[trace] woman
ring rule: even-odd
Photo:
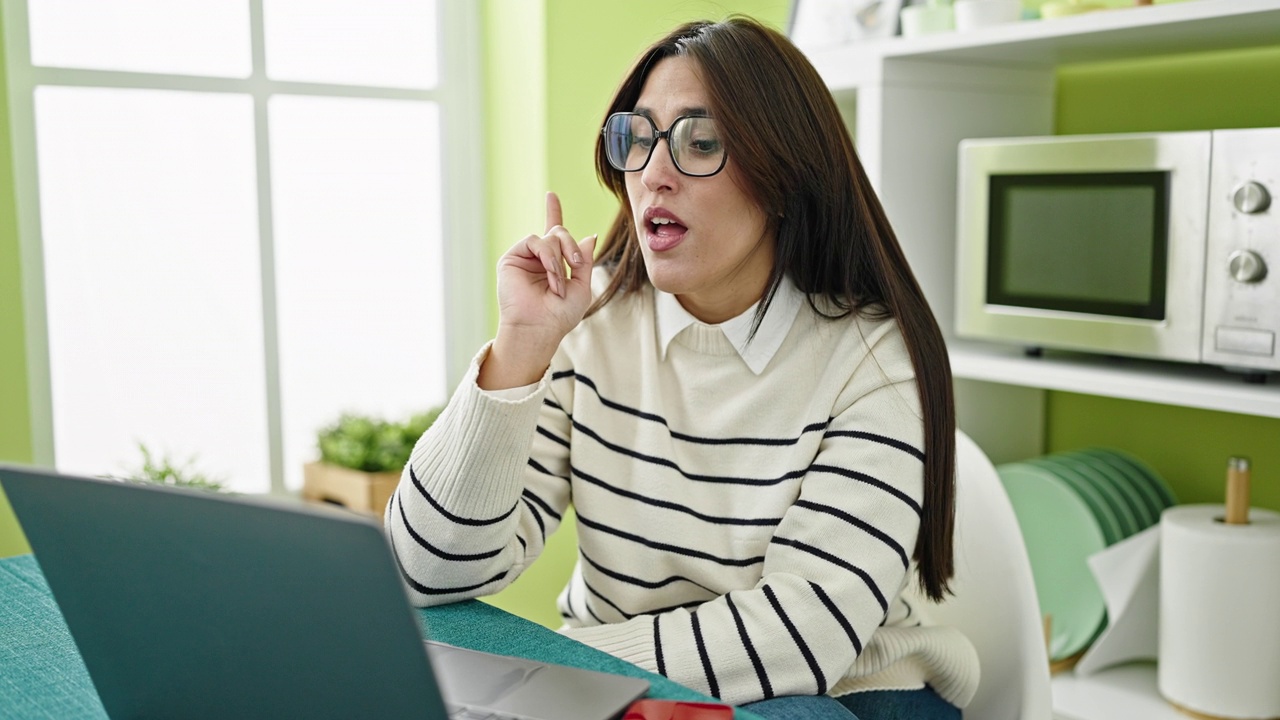
[[[861,167],[833,100],[808,62],[783,36],[747,18],[680,26],[642,55],[615,95],[597,145],[597,174],[621,201],[619,214],[594,260],[595,236],[578,241],[562,226],[558,199],[548,195],[547,231],[518,242],[499,262],[500,321],[496,338],[479,353],[444,413],[418,443],[385,519],[412,595],[423,606],[495,593],[535,560],[570,503],[577,512],[580,559],[558,602],[568,636],[767,717],[956,718],[976,687],[976,655],[962,635],[948,628],[926,627],[898,594],[916,574],[926,596],[942,600],[952,571],[954,422],[948,360],[939,331]]]

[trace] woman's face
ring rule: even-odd
[[[656,288],[676,295],[687,310],[705,323],[719,323],[741,314],[763,295],[773,263],[775,238],[766,228],[766,216],[738,185],[732,153],[721,173],[707,177],[684,176],[673,164],[666,138],[657,142],[645,169],[625,174],[626,189],[649,279]],[[650,70],[634,111],[649,116],[660,131],[668,130],[675,119],[685,115],[708,115],[709,98],[694,60],[678,56],[662,59]]]

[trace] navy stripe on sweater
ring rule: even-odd
[[[601,395],[595,382],[588,377],[572,370],[553,372],[552,381],[573,377],[578,382],[590,388],[605,407],[646,420],[663,425],[673,439],[699,444],[716,445],[744,445],[787,446],[797,444],[803,436],[809,433],[826,429],[830,420],[816,422],[803,427],[799,436],[787,438],[739,437],[719,438],[692,435],[673,430],[666,419],[659,415],[628,406],[609,399]]]
[[[865,439],[897,449],[911,455],[921,461],[925,462],[925,454],[913,446],[898,440],[874,433],[859,431],[832,431],[825,432],[824,437],[847,437]]]
[[[589,614],[598,624],[602,625],[607,624],[592,608],[588,598],[584,595],[583,601],[583,605]]]
[[[743,619],[732,599],[732,592],[724,596],[728,607],[734,620],[741,641],[746,651],[759,680],[764,700],[774,697],[772,686],[765,668],[746,629]]]
[[[788,472],[774,478],[746,478],[695,474],[687,472],[673,461],[663,457],[644,454],[608,441],[588,427],[575,420],[571,422],[574,429],[595,440],[608,449],[622,455],[674,470],[686,479],[701,482],[754,486],[771,486],[801,477],[811,471],[833,473],[875,486],[897,497],[910,506],[919,516],[922,512],[920,505],[908,495],[880,480],[861,472],[829,465],[813,464],[807,468]]]
[[[859,637],[846,617],[822,588],[816,583],[809,581],[811,587],[819,599],[845,631],[857,655],[861,655],[863,647]]]
[[[872,535],[889,547],[894,550],[899,557],[904,569],[909,568],[909,559],[904,549],[899,543],[882,531],[860,519],[835,507],[804,500],[797,500],[793,505],[836,517]]]
[[[614,602],[597,590],[584,580],[583,583],[589,593],[597,597],[612,608],[626,620],[630,620],[636,615],[623,610]]]
[[[707,600],[694,600],[673,605],[645,610],[643,614],[662,614],[683,609],[691,609],[699,607],[705,604]]]
[[[520,499],[530,511],[530,514],[538,524],[542,541],[545,545],[547,532],[545,523],[537,509],[529,499],[523,495]]]
[[[824,695],[827,690],[827,681],[811,650],[805,642],[794,624],[784,610],[771,587],[767,584],[763,586],[764,592],[775,612],[786,628],[801,652],[813,675],[817,689],[815,695]]]
[[[628,584],[649,589],[657,589],[676,582],[687,582],[709,593],[714,597],[717,593],[691,579],[677,575],[654,581],[648,581],[610,569],[598,563],[579,548],[579,555],[591,566],[604,575],[615,580]]]
[[[901,491],[884,482],[864,473],[835,466],[812,464],[809,469],[814,472],[824,472],[838,475],[869,484],[897,497],[912,508],[918,516],[923,512],[918,502]]]
[[[467,593],[501,580],[506,576],[508,571],[504,571],[480,583],[474,585],[448,588],[432,587],[424,584],[411,577],[400,558],[399,552],[396,548],[394,536],[388,535],[399,571],[407,584],[418,593],[426,595],[443,595]]]
[[[653,639],[655,651],[655,661],[658,674],[666,676],[666,672],[660,630],[660,621],[662,616],[658,615],[653,615]]]
[[[561,514],[555,512],[549,504],[528,489],[522,490],[522,496],[535,503],[547,514],[553,517],[558,521],[562,520]]]
[[[466,518],[452,514],[434,499],[428,492],[417,477],[412,466],[408,466],[412,483],[423,498],[439,513],[447,519],[457,524],[472,526],[482,526],[494,524],[503,521],[515,511],[516,505],[501,515],[486,519],[476,519]]]
[[[764,556],[745,558],[723,558],[687,548],[656,542],[644,537],[622,531],[593,521],[578,512],[577,518],[579,523],[584,527],[640,544],[653,549],[706,560],[722,565],[736,567],[746,567],[764,562]]]
[[[620,454],[674,470],[687,479],[702,482],[758,486],[770,486],[804,476],[808,470],[802,469],[789,472],[775,478],[742,478],[722,476],[691,474],[685,471],[673,461],[666,458],[644,454],[608,441],[591,429],[575,420],[571,422],[574,429],[595,440],[605,447]]]
[[[490,551],[473,554],[461,554],[451,553],[436,547],[415,531],[408,519],[403,507],[403,503],[397,503],[400,516],[409,535],[418,545],[438,557],[451,561],[463,562],[489,559],[497,556],[504,548],[500,548]]]
[[[568,477],[558,475],[558,474],[551,471],[534,459],[531,456],[528,460],[528,465],[541,474],[562,479],[562,480],[569,481]]]
[[[568,440],[560,438],[544,428],[540,424],[537,427],[537,432],[556,443],[561,445],[566,448],[570,448],[570,444]]]
[[[645,504],[672,510],[685,514],[710,523],[729,525],[774,527],[780,523],[783,518],[739,518],[723,516],[714,516],[701,513],[689,507],[672,502],[661,500],[618,488],[576,467],[571,465],[570,469],[571,475],[619,496],[638,501]]]
[[[792,547],[820,558],[856,574],[861,578],[876,598],[882,610],[887,613],[888,607],[888,602],[870,575],[860,568],[839,557],[826,552],[820,549],[802,542],[774,535],[769,543]]]
[[[707,600],[698,600],[686,602],[666,607],[656,608],[649,608],[633,613],[624,610],[608,597],[584,580],[583,584],[590,593],[610,606],[625,619],[629,620],[642,614],[659,615],[680,609],[696,608],[702,606]],[[591,614],[599,620],[598,616]],[[588,609],[591,609],[588,602]]]
[[[720,693],[715,674],[707,652],[706,645],[701,631],[700,624],[696,612],[690,614],[691,622],[696,646],[707,681],[710,695],[718,698]]]

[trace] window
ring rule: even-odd
[[[302,463],[315,457],[315,431],[348,410],[400,418],[442,402],[484,336],[488,316],[478,180],[477,132],[475,3],[444,0],[20,0],[3,5],[32,377],[36,460],[78,474],[122,473],[140,464],[139,443],[222,479],[240,493],[300,488]]]

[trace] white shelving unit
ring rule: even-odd
[[[1100,673],[1082,678],[1067,672],[1056,676],[1052,680],[1055,720],[1188,720],[1189,716],[1177,710],[1159,695],[1156,665],[1151,662],[1133,662],[1105,670]]]
[[[850,121],[858,151],[915,272],[947,335],[957,387],[958,421],[997,464],[1042,453],[1045,390],[1058,390],[1266,417],[1280,417],[1280,382],[1253,384],[1218,368],[1061,353],[1027,358],[1020,349],[954,339],[950,312],[954,304],[957,144],[963,138],[1052,135],[1058,65],[1273,45],[1280,41],[1280,0],[1190,0],[1179,3],[1110,10],[1060,19],[1034,21],[914,38],[891,38],[808,53]],[[1063,720],[1118,720],[1138,717],[1154,720],[1182,717],[1159,698],[1152,664],[1120,666],[1083,679],[1067,673],[1054,678],[1055,713]]]
[[[971,380],[1050,390],[1056,390],[1267,417],[1280,418],[1280,376],[1266,384],[1248,384],[1241,375],[1228,372],[1217,367],[1148,361],[1053,351],[1043,357],[1028,358],[1019,348],[982,343],[952,340],[949,346],[954,376]]]
[[[959,407],[961,423],[997,462],[1039,453],[1045,389],[1061,390],[1261,416],[1280,417],[1280,386],[1246,384],[1241,377],[1213,368],[1052,354],[1042,358],[1026,358],[1016,350],[954,340],[951,332],[954,291],[957,143],[964,138],[1053,134],[1056,68],[1063,64],[1271,45],[1280,40],[1280,0],[1190,0],[1178,3],[1110,10],[1059,19],[1016,23],[967,32],[882,40],[810,52],[810,57],[850,119],[860,155],[918,277],[948,336],[959,394],[971,409],[980,405],[981,413]],[[1006,433],[1010,416],[1028,430],[1011,441]],[[990,424],[995,397],[1003,423]]]

